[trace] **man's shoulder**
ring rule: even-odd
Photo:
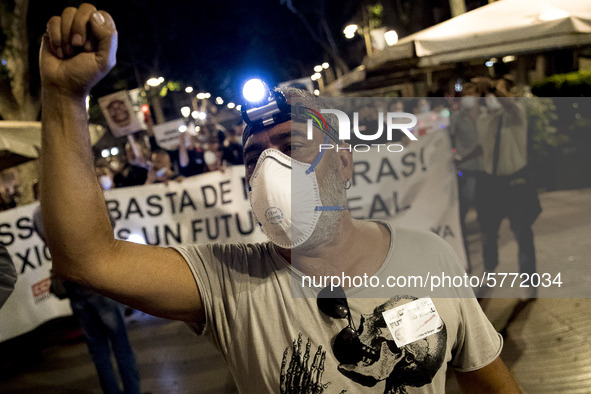
[[[396,240],[399,247],[419,247],[423,248],[427,246],[439,248],[449,249],[452,247],[436,234],[430,231],[394,226],[393,229],[393,236]]]
[[[174,246],[173,248],[178,251],[186,258],[194,259],[194,257],[198,256],[206,259],[211,258],[225,262],[233,260],[238,260],[247,262],[255,259],[259,261],[264,258],[272,258],[272,246],[270,242],[252,243],[235,242],[233,243],[218,243],[196,244],[188,244],[180,246]]]

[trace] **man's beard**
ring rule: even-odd
[[[297,251],[308,251],[319,247],[326,243],[331,241],[340,234],[343,210],[336,210],[334,211],[322,211],[312,234],[302,245],[296,248]],[[329,170],[324,178],[318,181],[322,206],[341,206],[346,207],[347,203],[346,196],[346,191],[336,171]],[[336,168],[336,157],[327,155],[331,162],[329,168]]]

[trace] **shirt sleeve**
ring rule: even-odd
[[[17,278],[17,276],[15,268],[11,258],[6,248],[0,245],[0,308],[2,306],[11,294],[14,288]]]
[[[196,324],[190,323],[189,327],[199,335],[207,334],[212,336],[215,345],[222,351],[226,350],[232,337],[232,329],[237,310],[244,281],[247,276],[246,269],[246,254],[248,247],[242,244],[209,244],[205,245],[191,245],[174,247],[185,259],[191,270],[199,290],[205,314],[205,324]]]
[[[463,298],[458,300],[460,301],[460,322],[457,334],[456,346],[451,361],[451,366],[459,372],[470,372],[484,367],[491,363],[500,355],[503,345],[503,341],[502,337],[494,328],[486,316],[475,298]]]

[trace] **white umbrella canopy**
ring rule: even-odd
[[[31,160],[38,158],[41,147],[41,122],[11,121],[0,121],[0,171]],[[90,125],[91,142],[94,144],[102,137],[105,132],[105,128],[99,125]]]
[[[418,56],[420,66],[434,65],[471,59],[538,52],[555,48],[565,48],[591,44],[591,0],[501,0],[456,17],[402,39],[395,45],[364,60],[366,67],[375,68],[384,63]]]

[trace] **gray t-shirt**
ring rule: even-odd
[[[364,328],[360,336],[362,343],[374,349],[379,357],[375,362],[361,361],[355,365],[338,364],[331,346],[335,336],[347,325],[347,320],[330,318],[319,311],[316,298],[298,298],[292,296],[292,279],[301,275],[277,253],[271,243],[256,244],[214,244],[199,246],[193,245],[176,248],[189,264],[199,288],[205,309],[206,320],[205,327],[192,326],[196,332],[209,335],[224,357],[240,391],[244,393],[280,392],[285,393],[440,393],[444,392],[447,364],[461,371],[472,371],[486,366],[499,356],[502,346],[502,337],[495,331],[474,298],[432,298],[443,325],[441,331],[398,348],[380,313],[429,294],[422,288],[415,296],[392,289],[388,298],[364,298],[364,288],[347,289],[347,297],[353,320],[357,328]],[[389,228],[392,236],[389,254],[376,275],[385,276],[400,272],[397,268],[427,261],[431,264],[458,265],[457,258],[450,246],[434,234],[412,230]]]

